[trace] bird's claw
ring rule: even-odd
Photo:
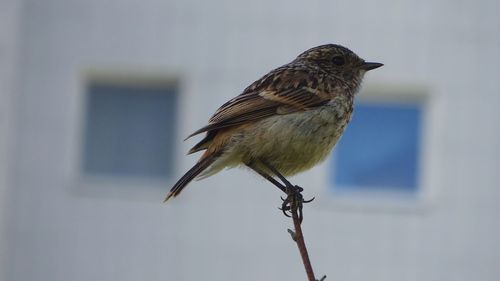
[[[308,200],[304,200],[303,203],[309,203],[313,201],[314,201],[315,197],[312,197],[312,198]]]
[[[287,198],[281,198],[283,202],[280,209],[286,217],[291,217],[289,213],[296,211],[298,212],[299,221],[302,222],[303,218],[302,208],[304,203],[308,203],[312,202],[315,198],[308,200],[304,200],[304,199],[301,193],[304,189],[298,185],[294,186],[287,187]]]
[[[285,211],[289,211],[289,207],[284,207],[286,208],[281,207],[283,208],[279,208],[277,209],[281,210],[286,217],[292,217]]]
[[[325,280],[327,276],[325,275],[320,279],[315,281],[324,281]]]

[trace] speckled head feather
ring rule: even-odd
[[[365,69],[364,68],[365,61],[362,59],[349,49],[339,45],[333,44],[327,44],[309,49],[298,56],[295,61],[302,62],[306,61],[310,64],[315,64],[323,70],[333,75],[345,76],[344,80],[348,81],[350,79],[364,73]]]
[[[340,45],[334,44],[324,44],[326,45],[321,45],[307,50],[297,56],[297,58],[310,59],[315,60],[330,59],[334,57],[332,56],[339,55],[349,55],[353,54],[357,57],[351,50],[347,48]]]

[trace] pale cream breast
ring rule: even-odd
[[[309,169],[326,158],[329,154],[341,135],[351,116],[352,108],[345,108],[346,103],[333,103],[316,109],[290,114],[270,117],[257,122],[253,128],[249,128],[242,133],[241,137],[234,148],[235,152],[241,152],[242,160],[257,158],[264,158],[284,175],[291,175]]]

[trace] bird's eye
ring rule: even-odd
[[[336,56],[332,58],[333,65],[334,64],[338,66],[344,65],[345,63],[345,61],[343,57],[341,56]]]

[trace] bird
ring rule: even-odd
[[[301,187],[292,185],[286,178],[309,169],[321,162],[329,155],[351,119],[355,94],[359,91],[365,72],[381,67],[382,63],[366,61],[347,48],[337,44],[326,44],[308,49],[300,54],[292,61],[271,71],[245,88],[242,93],[223,104],[209,120],[207,125],[193,132],[186,139],[205,132],[204,138],[191,148],[188,154],[204,151],[196,164],[183,175],[173,186],[163,202],[179,195],[193,179],[204,179],[224,169],[240,166],[249,168],[275,185],[288,194],[303,191]],[[283,209],[290,209],[288,197],[283,204]]]

